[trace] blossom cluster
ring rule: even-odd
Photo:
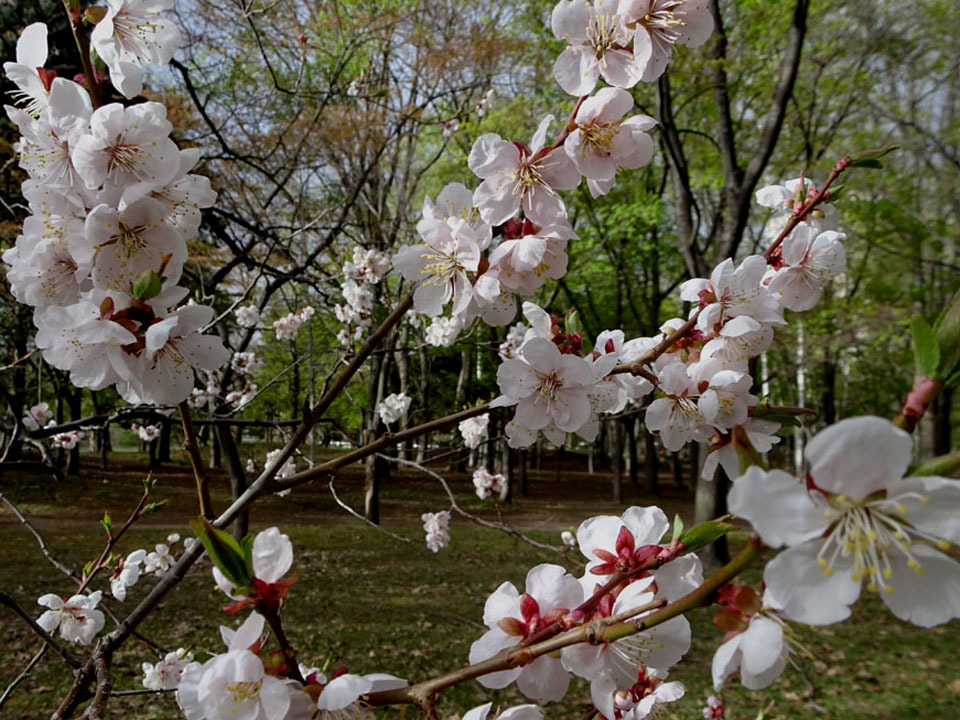
[[[423,528],[426,534],[426,542],[428,549],[435,553],[448,545],[450,540],[449,529],[450,514],[449,511],[444,510],[434,513],[423,513],[421,517],[423,524]]]
[[[277,340],[295,340],[299,330],[302,324],[310,319],[315,313],[315,309],[311,306],[306,306],[297,311],[290,313],[274,322],[273,326]]]
[[[199,229],[201,208],[209,207],[216,196],[206,178],[189,172],[201,157],[198,150],[178,148],[169,137],[172,129],[162,104],[149,102],[126,106],[115,102],[95,109],[86,88],[43,68],[47,58],[46,26],[37,22],[26,29],[17,44],[17,63],[5,63],[6,75],[17,84],[26,109],[5,105],[6,113],[21,131],[19,165],[29,176],[22,189],[31,212],[15,245],[4,253],[12,293],[17,300],[33,307],[37,346],[48,363],[70,373],[71,383],[96,390],[114,385],[127,402],[176,403],[188,398],[194,385],[194,370],[219,368],[228,358],[218,338],[201,334],[214,315],[211,308],[192,305],[175,307],[189,292],[178,284],[187,255],[187,242]],[[166,61],[179,36],[157,13],[165,4],[128,0],[111,0],[108,13],[94,30],[93,42],[122,92],[139,92],[139,60]]]
[[[412,399],[404,393],[387,395],[377,406],[377,411],[384,424],[389,425],[396,423],[404,417],[408,411],[412,401]]]
[[[366,249],[358,246],[353,249],[352,260],[344,263],[341,290],[345,302],[334,305],[334,312],[337,319],[343,326],[336,336],[341,345],[350,346],[360,338],[364,329],[369,326],[374,303],[374,286],[380,283],[390,267],[389,260],[385,254],[373,249]]]
[[[481,500],[488,499],[494,496],[501,498],[505,497],[508,488],[506,478],[499,473],[493,474],[481,467],[474,471],[472,479],[476,494]]]

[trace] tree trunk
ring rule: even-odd
[[[171,443],[172,421],[165,417],[161,423],[160,434],[158,441],[158,463],[171,463]]]

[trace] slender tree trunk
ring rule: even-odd
[[[245,472],[234,436],[229,424],[217,424],[215,428],[215,434],[222,450],[226,465],[232,499],[236,500],[247,488]],[[248,508],[244,508],[233,521],[232,530],[234,536],[238,541],[248,534],[249,516]],[[242,428],[238,431],[242,432]]]

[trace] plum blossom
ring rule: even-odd
[[[784,324],[780,302],[761,284],[768,265],[763,256],[753,255],[744,259],[736,268],[730,258],[726,259],[713,270],[710,279],[691,279],[681,284],[681,299],[699,304],[700,310],[696,327],[702,332],[711,336],[723,325],[737,318],[744,318],[737,323],[743,325],[745,331],[754,331],[759,329],[763,323],[775,325]]]
[[[736,425],[726,434],[719,433],[712,439],[710,451],[705,460],[701,472],[701,477],[706,480],[713,480],[718,465],[723,468],[729,478],[737,478],[741,473],[741,452],[748,456],[765,453],[781,440],[775,434],[780,427],[778,423],[750,417],[742,425]]]
[[[240,410],[250,403],[254,399],[258,393],[258,386],[255,384],[248,384],[240,391],[232,391],[227,394],[224,399],[226,403],[233,405],[235,409]]]
[[[457,118],[453,118],[446,121],[442,123],[442,133],[444,137],[451,137],[459,128],[459,121]]]
[[[260,311],[254,306],[240,306],[235,311],[235,315],[239,326],[246,328],[253,328],[257,327],[261,320]]]
[[[140,665],[144,676],[141,682],[145,688],[153,690],[174,690],[179,686],[182,673],[188,664],[193,661],[193,653],[182,648],[166,653],[163,658],[154,663],[144,662]]]
[[[357,245],[352,252],[352,260],[344,263],[344,274],[347,278],[359,283],[377,284],[384,277],[391,267],[389,258],[385,253],[372,249],[366,249]]]
[[[717,413],[717,401],[699,397],[697,382],[689,375],[687,366],[681,363],[673,363],[663,368],[658,375],[660,382],[658,387],[664,396],[653,401],[646,410],[645,419],[646,426],[650,432],[658,433],[665,448],[671,451],[677,451],[690,441],[706,441],[712,432],[710,425]]]
[[[482,500],[487,499],[495,495],[502,497],[506,494],[507,486],[506,478],[500,474],[492,474],[484,468],[479,468],[474,471],[472,479],[477,496]]]
[[[389,395],[378,404],[377,411],[382,421],[387,425],[393,424],[405,416],[411,404],[412,399],[404,393]]]
[[[90,37],[91,44],[108,68],[112,84],[128,99],[138,95],[142,89],[141,61],[163,66],[169,62],[181,41],[180,32],[174,23],[162,17],[160,13],[173,8],[174,0],[107,0],[107,14],[95,25]]]
[[[300,683],[292,680],[285,680],[266,674],[261,659],[248,648],[259,642],[264,625],[264,617],[253,612],[236,631],[221,626],[221,634],[229,651],[213,657],[203,664],[191,662],[183,669],[177,692],[177,701],[188,720],[232,720],[243,717],[252,720],[293,720],[309,716],[307,709],[309,699]]]
[[[130,553],[119,561],[110,578],[111,590],[113,597],[120,601],[125,601],[127,589],[136,584],[139,579],[141,572],[140,566],[146,557],[146,551],[141,548]]]
[[[575,126],[564,142],[564,148],[581,174],[586,177],[591,195],[595,197],[608,193],[619,169],[637,169],[649,163],[653,155],[653,141],[646,132],[656,125],[656,121],[647,115],[636,115],[624,120],[623,116],[633,107],[633,99],[629,92],[618,88],[603,88],[582,103],[575,117]]]
[[[561,531],[561,540],[564,545],[568,547],[576,547],[577,543],[576,536],[572,532],[568,530]]]
[[[278,320],[273,323],[277,340],[295,340],[296,336],[301,325],[308,320],[314,315],[315,311],[312,306],[307,306]]]
[[[47,26],[40,21],[26,26],[16,44],[16,62],[5,62],[3,68],[6,75],[19,89],[13,93],[14,101],[24,107],[27,113],[37,118],[48,105],[50,86],[57,73],[50,71],[42,69],[48,57]]]
[[[846,261],[845,251],[841,241],[846,236],[834,231],[819,232],[812,226],[801,222],[783,242],[780,248],[782,265],[771,278],[768,285],[771,292],[779,295],[781,304],[789,310],[800,311],[811,309],[819,302],[823,288],[832,279],[843,271]]]
[[[686,688],[678,681],[664,682],[667,672],[641,665],[637,672],[637,680],[629,689],[616,691],[613,702],[616,717],[625,720],[642,720],[648,717],[659,717],[665,705],[683,697]]]
[[[462,328],[460,320],[456,317],[450,317],[436,316],[425,330],[424,337],[425,341],[430,345],[436,347],[449,347],[455,343]]]
[[[238,373],[247,375],[257,372],[263,365],[263,360],[256,352],[250,351],[234,353],[231,359],[231,368]]]
[[[47,402],[41,402],[29,408],[22,418],[23,425],[30,430],[37,430],[44,425],[53,417]]]
[[[426,534],[426,542],[427,546],[433,553],[437,553],[440,549],[446,547],[450,542],[449,527],[450,515],[449,511],[444,510],[434,513],[426,513],[422,514],[423,528]]]
[[[525,217],[540,226],[549,226],[567,214],[564,205],[556,191],[573,189],[580,183],[580,175],[563,148],[545,149],[546,133],[554,116],[547,116],[540,124],[529,147],[505,140],[495,133],[482,134],[474,143],[468,159],[469,168],[483,180],[474,192],[473,201],[484,221],[492,225],[500,225],[514,216],[518,209],[522,209]]]
[[[105,620],[104,614],[96,608],[102,596],[102,592],[98,590],[87,595],[77,594],[65,600],[54,594],[45,594],[38,599],[38,604],[48,608],[37,620],[37,624],[49,633],[59,630],[60,637],[69,642],[88,645],[104,626]]]
[[[561,653],[563,667],[590,682],[592,701],[605,718],[614,718],[614,698],[617,691],[628,691],[638,680],[638,664],[665,669],[678,662],[690,647],[691,637],[689,624],[683,616],[674,618],[652,628],[614,642],[596,645],[580,644],[564,648]],[[593,614],[597,617],[607,617],[647,605],[654,600],[656,583],[652,577],[645,577],[632,582],[623,589],[615,599],[610,595],[605,596]]]
[[[790,213],[798,212],[818,194],[818,183],[807,178],[801,177],[785,181],[781,184],[766,186],[756,192],[756,200],[759,205],[781,212],[775,218],[785,223]],[[834,205],[822,201],[816,208],[807,214],[801,224],[810,225],[818,233],[837,228],[838,213]]]
[[[609,0],[592,3],[587,0],[560,0],[552,12],[551,27],[556,38],[566,42],[567,46],[555,62],[553,70],[554,77],[565,92],[575,96],[583,96],[591,93],[600,77],[613,86],[620,88],[631,88],[642,78],[644,68],[642,63],[638,62],[629,46],[634,31],[626,26],[626,19],[619,8],[625,3],[620,0]]]
[[[77,429],[53,435],[51,438],[54,447],[66,450],[71,450],[76,447],[79,442],[86,434],[81,430]]]
[[[175,559],[170,551],[170,547],[165,543],[160,543],[155,546],[155,550],[147,554],[144,560],[143,574],[153,574],[158,577],[162,576],[175,565]]]
[[[309,668],[301,665],[300,670],[312,699],[308,709],[309,717],[315,720],[344,720],[349,717],[358,720],[372,720],[373,715],[359,698],[371,693],[401,688],[407,686],[407,681],[385,673],[379,673],[364,675],[355,675],[347,673],[345,668],[340,668],[330,679],[318,668]]]
[[[514,236],[506,235],[490,255],[488,260],[491,267],[496,269],[500,285],[509,291],[530,296],[548,279],[559,279],[566,273],[568,262],[566,251],[567,241],[577,237],[566,219],[561,217],[551,225],[540,227],[526,219],[522,223],[520,231]]]
[[[504,710],[497,715],[495,720],[543,720],[543,711],[536,705],[528,704],[512,707]],[[471,709],[464,713],[462,720],[486,720],[492,706],[492,701],[485,704]]]
[[[704,44],[713,32],[714,22],[708,0],[621,0],[620,11],[628,28],[635,28],[633,50],[641,69],[643,82],[655,82],[663,72],[671,57],[673,46],[679,44],[691,47],[697,47]]]
[[[264,584],[271,585],[280,583],[290,571],[293,563],[293,546],[288,536],[280,532],[276,526],[258,533],[254,538],[252,549],[252,567],[254,578]],[[236,592],[237,588],[215,565],[212,569],[214,580],[218,588],[234,600],[242,599]],[[268,458],[268,464],[273,461]]]
[[[498,354],[501,360],[508,360],[516,357],[518,351],[523,342],[529,327],[523,323],[519,322],[511,326],[508,331],[504,342],[499,345]]]
[[[843,420],[817,434],[806,447],[808,470],[806,483],[778,470],[765,472],[754,465],[735,482],[728,501],[731,512],[750,521],[765,543],[772,547],[788,547],[767,565],[764,572],[768,603],[789,619],[815,625],[829,624],[846,619],[864,584],[879,596],[897,618],[928,628],[960,616],[960,564],[941,552],[960,539],[960,486],[956,481],[938,477],[904,476],[912,456],[911,436],[879,417],[860,417]]]
[[[276,472],[275,479],[282,480],[296,474],[296,465],[294,457],[290,457],[286,461]],[[266,466],[270,466],[279,458],[283,451],[282,447],[271,451],[266,454]]]
[[[526,575],[525,592],[521,595],[512,583],[506,581],[486,600],[483,621],[490,629],[471,646],[469,660],[471,664],[483,661],[508,648],[514,647],[531,635],[560,621],[583,602],[583,590],[579,583],[559,565],[541,564],[531,569]],[[557,658],[545,654],[525,666],[483,675],[477,679],[485,687],[496,689],[503,688],[515,681],[520,691],[529,698],[538,701],[558,701],[563,698],[569,685],[569,676]]]
[[[155,425],[141,425],[134,423],[131,427],[137,434],[140,440],[146,443],[152,442],[158,439],[160,434],[160,429]]]
[[[465,446],[471,449],[475,449],[488,438],[489,412],[482,415],[461,421],[458,425],[458,429],[463,438]]]
[[[751,588],[744,586],[727,586],[719,591],[721,602],[728,602],[729,608],[717,615],[714,623],[727,631],[724,642],[715,652],[712,664],[714,690],[720,692],[728,678],[739,670],[741,681],[744,687],[751,690],[758,690],[767,687],[783,673],[790,650],[788,643],[789,629],[766,602],[762,602]]]

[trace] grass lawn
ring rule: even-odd
[[[335,506],[324,486],[297,491],[287,498],[268,498],[252,517],[255,529],[276,524],[293,539],[298,577],[284,612],[289,635],[305,663],[348,667],[352,673],[388,672],[416,681],[465,664],[470,643],[484,631],[481,620],[485,597],[506,579],[521,587],[527,569],[540,562],[560,562],[579,575],[582,567],[578,553],[556,554],[454,517],[451,545],[435,556],[424,547],[418,513],[445,508],[443,492],[431,481],[404,473],[390,482],[383,497],[383,513],[388,530],[415,539],[405,544],[349,518]],[[852,622],[817,630],[798,629],[815,658],[802,660],[767,691],[751,693],[733,685],[725,695],[730,719],[747,720],[769,706],[764,718],[945,719],[960,717],[960,667],[955,659],[960,639],[960,622],[925,632],[895,620],[872,596],[858,605]],[[133,467],[103,471],[85,466],[83,480],[60,485],[46,479],[5,477],[0,488],[34,518],[56,557],[77,567],[96,555],[103,544],[97,514],[108,508],[118,524],[135,501],[140,471]],[[559,531],[599,512],[614,512],[603,475],[554,478],[552,473],[531,478],[531,495],[503,509],[505,519],[538,540],[556,544]],[[218,611],[225,599],[213,585],[206,560],[197,566],[140,629],[162,646],[189,645],[201,651],[219,651],[218,623],[236,626],[241,618]],[[26,529],[0,504],[0,587],[39,615],[35,599],[47,591],[69,596],[72,587],[44,558]],[[671,676],[687,684],[687,696],[665,717],[697,719],[709,689],[710,660],[723,635],[713,628],[709,609],[693,613],[694,646]],[[157,494],[172,501],[160,515],[134,527],[119,548],[121,552],[154,545],[175,529],[184,534],[194,505],[187,469],[178,466],[161,474]],[[69,685],[69,674],[50,652],[41,666],[15,691],[0,718],[47,718]],[[5,609],[0,612],[0,693],[39,648],[39,641]],[[504,706],[524,702],[515,687],[491,692],[474,681],[444,692],[438,709],[442,718],[458,717],[469,707],[491,700]],[[169,696],[114,697],[108,709],[114,718],[178,718],[175,701]],[[113,683],[116,690],[139,688],[140,661],[152,659],[144,645],[133,640],[114,658]],[[547,718],[582,718],[590,698],[585,682],[575,679],[565,701],[545,709]],[[454,477],[453,486],[464,506],[494,520],[497,513],[472,497],[467,477]],[[343,476],[341,494],[348,502],[359,503],[360,478]],[[143,577],[124,604],[109,603],[119,613],[143,594],[153,579]],[[665,500],[669,512],[690,510],[686,496],[674,491]],[[378,716],[415,717],[411,708],[377,710]],[[631,487],[631,502],[653,504]],[[214,500],[221,508],[226,497],[219,491]],[[759,566],[746,577],[758,581]]]

